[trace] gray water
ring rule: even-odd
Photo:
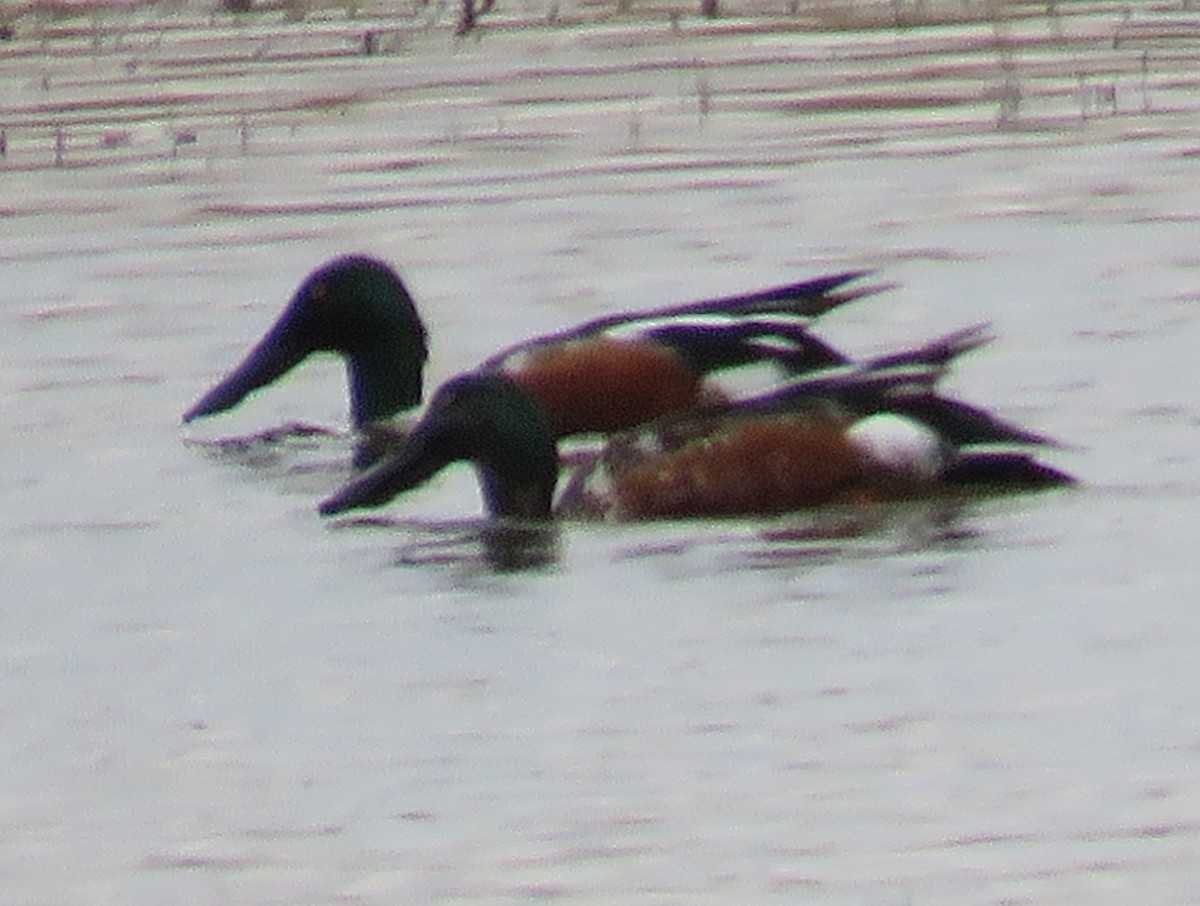
[[[576,903],[1065,904],[1200,903],[1200,749],[1194,691],[1200,671],[1198,435],[1200,19],[1183,4],[820,3],[739,9],[715,23],[650,5],[615,18],[602,6],[505,5],[474,36],[455,41],[449,10],[279,7],[237,18],[195,3],[27,8],[0,49],[0,338],[0,577],[0,870],[2,903]],[[334,363],[314,364],[230,416],[181,429],[178,415],[246,350],[312,267],[346,250],[374,253],[401,266],[433,333],[432,383],[516,340],[606,312],[746,290],[845,268],[873,267],[896,289],[833,314],[821,326],[829,341],[863,356],[985,321],[999,338],[955,371],[953,391],[1065,442],[1046,459],[1081,476],[1078,491],[900,510],[859,538],[823,537],[809,517],[636,526],[565,525],[518,570],[480,538],[478,491],[469,472],[454,472],[366,523],[320,521],[313,504],[344,477],[348,444],[343,381]],[[299,420],[335,432],[273,443],[221,443]],[[365,31],[376,30],[382,53],[362,54]]]

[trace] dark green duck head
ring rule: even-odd
[[[427,412],[396,455],[350,483],[320,505],[322,515],[333,515],[352,509],[383,505],[399,494],[420,485],[454,461],[473,462],[479,474],[485,503],[491,516],[520,519],[549,519],[558,472],[557,450],[552,426],[541,406],[524,390],[501,373],[472,373],[450,380],[436,392]]]
[[[239,366],[213,388],[183,416],[185,422],[231,409],[255,390],[271,384],[315,352],[334,352],[345,358],[349,375],[351,414],[354,426],[361,427],[393,416],[420,403],[422,389],[422,374],[427,355],[427,335],[412,299],[396,272],[384,262],[365,256],[348,256],[335,259],[312,273],[298,289],[282,315]]]

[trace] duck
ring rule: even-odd
[[[846,357],[808,331],[810,320],[842,304],[881,291],[881,286],[849,286],[867,276],[869,271],[849,271],[750,293],[596,318],[564,331],[530,339],[498,352],[477,367],[481,373],[504,375],[539,401],[556,436],[619,431],[697,404],[713,392],[708,377],[717,371],[763,361],[772,362],[789,374],[846,362]],[[233,369],[182,415],[185,424],[232,409],[254,392],[271,384],[315,353],[331,352],[345,359],[348,374],[351,420],[356,431],[366,433],[420,404],[430,339],[412,296],[394,267],[377,258],[353,253],[328,261],[305,278],[276,322]]]
[[[538,398],[519,381],[502,372],[470,372],[451,379],[435,392],[427,411],[397,454],[349,483],[318,506],[321,515],[334,516],[359,508],[383,506],[400,494],[423,484],[454,462],[471,462],[476,468],[488,517],[500,520],[543,521],[559,516],[629,520],[764,516],[828,506],[982,491],[1030,490],[1074,484],[1075,478],[1038,460],[1028,448],[1054,443],[1049,438],[1016,426],[981,408],[937,393],[935,386],[954,358],[987,342],[981,328],[954,332],[919,348],[857,364],[835,366],[793,379],[765,393],[743,399],[717,401],[609,436],[596,454],[578,465],[555,502],[561,467],[553,418]]]

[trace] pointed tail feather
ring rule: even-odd
[[[846,284],[870,275],[871,271],[851,271],[749,293],[676,305],[602,316],[561,332],[540,337],[511,346],[493,355],[480,366],[482,371],[500,368],[510,358],[544,344],[560,343],[584,339],[617,327],[642,322],[701,316],[743,317],[773,315],[811,319],[849,302],[885,291],[889,286],[868,286],[856,288],[844,288]]]
[[[866,363],[867,367],[878,369],[896,368],[911,365],[931,365],[946,367],[960,356],[986,345],[994,339],[990,332],[990,325],[984,323],[957,330],[928,342],[917,348],[874,358]]]
[[[847,363],[849,359],[801,325],[766,321],[737,321],[726,324],[686,324],[665,326],[648,332],[646,338],[673,349],[699,374],[761,362],[773,362],[789,373],[796,374]]]
[[[996,444],[1014,444],[1044,446],[1058,446],[1057,442],[1046,436],[1022,428],[972,404],[934,394],[915,394],[894,399],[889,402],[889,409],[908,416],[928,425],[956,447]]]
[[[1075,485],[1077,481],[1073,476],[1038,461],[1028,453],[1004,451],[1000,452],[973,452],[962,454],[943,470],[941,477],[944,482],[953,486],[976,488],[1001,487],[1006,489],[1019,488],[1035,489]]]

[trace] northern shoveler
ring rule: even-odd
[[[804,330],[806,322],[834,307],[878,291],[881,287],[847,288],[866,272],[848,272],[739,296],[603,317],[563,332],[529,340],[491,357],[480,370],[505,374],[540,402],[556,435],[617,431],[692,405],[705,398],[707,375],[722,369],[770,359],[791,373],[847,361],[842,355]],[[325,351],[341,354],[348,366],[352,422],[360,431],[419,404],[422,393],[422,374],[427,355],[427,333],[411,296],[393,267],[367,256],[347,256],[329,262],[304,280],[282,315],[241,363],[182,416],[185,422],[231,409],[254,391],[275,381],[313,353]],[[710,315],[715,322],[704,326],[681,319]],[[632,328],[631,336],[619,336],[620,328]]]
[[[772,514],[842,502],[902,498],[970,487],[1031,488],[1072,483],[1072,479],[1013,446],[1048,442],[978,408],[937,394],[932,387],[951,359],[983,342],[978,330],[957,333],[917,350],[802,378],[758,398],[716,404],[614,436],[588,470],[572,477],[558,512],[633,519]],[[452,380],[437,391],[425,416],[397,455],[348,485],[320,505],[322,515],[380,505],[421,484],[454,461],[470,461],[477,467],[487,509],[494,518],[545,519],[551,515],[559,471],[555,427],[544,406],[521,382],[501,373],[471,373]]]

